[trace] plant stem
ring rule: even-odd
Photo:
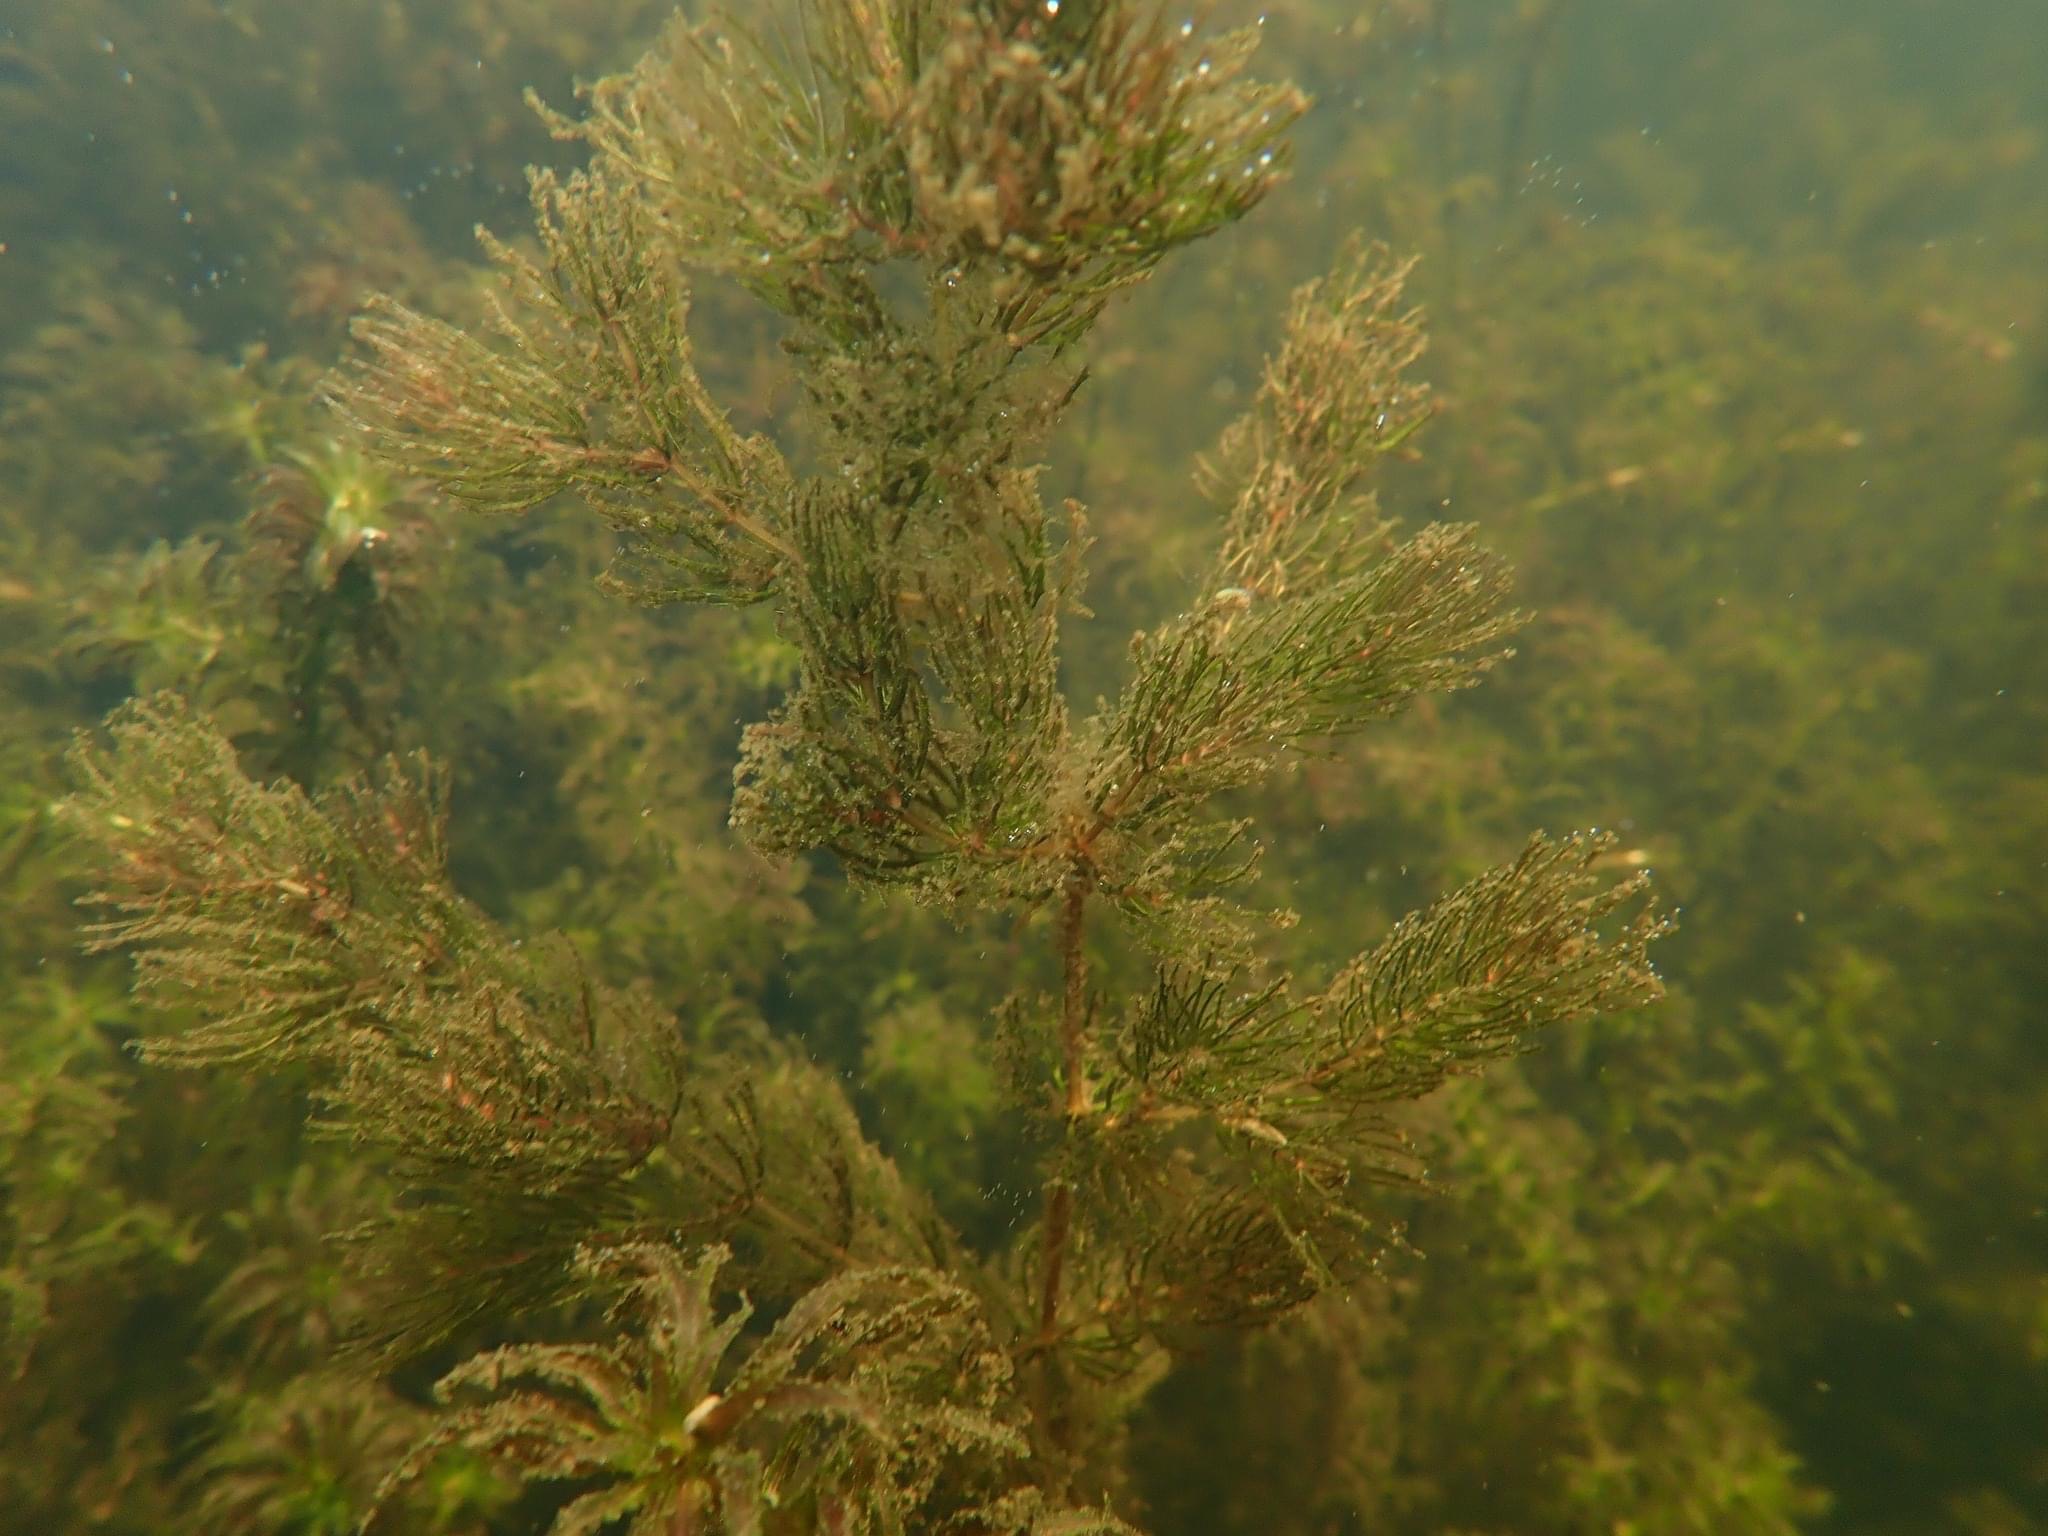
[[[1063,1177],[1049,1185],[1042,1237],[1043,1247],[1039,1329],[1035,1343],[1047,1343],[1056,1334],[1060,1284],[1066,1238],[1071,1219],[1071,1188]]]
[[[1086,1004],[1086,968],[1083,940],[1088,878],[1078,870],[1069,876],[1062,898],[1057,931],[1057,944],[1062,974],[1060,1034],[1065,1113],[1070,1126],[1088,1112],[1089,1102],[1084,1066],[1084,1035]],[[1064,1174],[1056,1172],[1048,1185],[1042,1239],[1041,1287],[1038,1337],[1049,1340],[1056,1330],[1064,1256],[1072,1217],[1072,1189]]]
[[[1086,998],[1086,965],[1083,949],[1083,930],[1089,881],[1079,873],[1069,877],[1063,896],[1058,932],[1058,943],[1063,981],[1061,1023],[1061,1038],[1066,1114],[1071,1122],[1086,1113],[1089,1106],[1083,1059],[1083,1040]]]

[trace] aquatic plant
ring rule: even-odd
[[[488,326],[467,331],[384,299],[357,325],[364,351],[334,396],[390,472],[490,513],[579,498],[618,538],[607,585],[632,601],[764,607],[796,661],[789,697],[741,737],[732,824],[764,856],[830,855],[864,891],[902,894],[964,921],[995,912],[1036,938],[986,1036],[1003,1089],[1034,1128],[1038,1218],[1002,1242],[970,1246],[865,1135],[837,1077],[715,996],[702,1011],[596,978],[572,945],[523,944],[453,888],[445,843],[447,774],[421,757],[323,787],[253,780],[215,724],[165,695],[130,703],[77,752],[72,820],[106,848],[95,944],[134,948],[144,997],[181,1005],[192,1022],[142,1042],[157,1061],[310,1070],[321,1128],[371,1153],[406,1194],[350,1234],[367,1358],[389,1363],[487,1331],[600,1330],[481,1354],[445,1379],[446,1411],[389,1490],[457,1445],[561,1491],[556,1530],[1118,1530],[1121,1428],[1178,1343],[1205,1331],[1256,1328],[1346,1289],[1398,1238],[1382,1193],[1421,1172],[1401,1106],[1521,1049],[1544,1027],[1654,998],[1643,876],[1604,874],[1601,837],[1545,838],[1405,920],[1319,983],[1300,983],[1261,957],[1280,914],[1241,899],[1258,861],[1247,792],[1423,695],[1472,685],[1505,653],[1507,575],[1464,525],[1400,531],[1374,500],[1375,466],[1405,449],[1429,413],[1406,264],[1364,245],[1298,293],[1251,405],[1208,455],[1198,484],[1217,517],[1210,563],[1178,614],[1134,638],[1121,691],[1079,715],[1061,687],[1062,621],[1077,612],[1090,538],[1081,506],[1048,507],[1032,458],[1087,383],[1078,350],[1108,303],[1172,253],[1250,213],[1282,175],[1299,94],[1251,78],[1252,33],[1215,37],[1123,0],[801,0],[790,23],[679,21],[636,69],[590,87],[588,115],[548,121],[591,154],[585,171],[532,176],[538,252],[486,237],[502,285]],[[689,273],[730,281],[780,316],[803,400],[788,445],[736,428],[692,365]],[[363,554],[331,497],[297,570],[317,596]]]

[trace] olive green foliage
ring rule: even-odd
[[[1371,1192],[1409,1161],[1393,1106],[1517,1048],[1537,1028],[1655,996],[1639,883],[1595,876],[1600,839],[1545,841],[1396,930],[1325,989],[1302,997],[1256,959],[1258,922],[1220,899],[1250,868],[1248,825],[1210,808],[1307,749],[1479,675],[1510,625],[1500,572],[1460,527],[1397,537],[1372,506],[1368,475],[1421,421],[1422,394],[1401,375],[1421,349],[1398,269],[1371,250],[1297,297],[1285,346],[1207,475],[1227,514],[1214,570],[1181,616],[1135,642],[1122,696],[1070,724],[1057,643],[1087,549],[1081,509],[1049,510],[1026,457],[1083,385],[1068,349],[1166,254],[1243,216],[1273,185],[1296,96],[1246,79],[1247,36],[1212,43],[1146,7],[816,3],[786,34],[678,26],[636,73],[594,90],[587,172],[532,178],[541,257],[486,242],[507,281],[484,340],[387,300],[360,327],[366,357],[335,394],[393,470],[488,510],[516,510],[573,490],[625,538],[628,567],[611,581],[644,601],[769,602],[798,664],[791,698],[741,738],[733,823],[764,854],[829,851],[858,882],[1041,922],[1058,991],[1019,987],[1002,1009],[1017,1109],[1042,1119],[1041,1220],[993,1255],[968,1251],[860,1132],[834,1081],[728,1020],[692,1029],[590,978],[574,956],[512,942],[448,883],[442,776],[422,759],[319,791],[248,779],[223,736],[167,697],[117,711],[110,746],[80,745],[71,821],[110,852],[94,943],[137,950],[141,993],[196,1015],[143,1047],[158,1060],[310,1069],[317,1124],[371,1153],[402,1199],[349,1237],[370,1296],[359,1338],[390,1362],[483,1327],[527,1326],[595,1291],[639,1295],[618,1345],[514,1345],[456,1370],[443,1389],[479,1388],[386,1484],[402,1493],[457,1445],[539,1483],[599,1481],[557,1507],[553,1528],[1082,1529],[1119,1485],[1108,1450],[1170,1339],[1190,1328],[1267,1321],[1363,1274],[1383,1244]],[[784,316],[822,471],[732,427],[692,368],[682,331],[690,267],[729,277]],[[258,522],[258,540],[297,539],[299,580],[325,591],[378,540],[333,496],[320,518]],[[1089,970],[1116,953],[1090,912],[1129,914],[1158,978],[1126,1027]],[[711,1322],[720,1271],[789,1310],[730,1368],[745,1311]]]
[[[1947,110],[1888,72],[1885,50],[1915,24],[1889,7],[1864,27],[1764,6],[1700,19],[1667,7],[1654,33],[1604,27],[1583,7],[1377,7],[1348,49],[1317,44],[1307,82],[1351,104],[1304,153],[1303,186],[1357,190],[1289,211],[1309,228],[1367,223],[1422,251],[1444,393],[1428,459],[1393,482],[1428,502],[1481,509],[1542,617],[1523,634],[1516,680],[1459,716],[1417,712],[1346,760],[1314,765],[1268,860],[1317,924],[1376,920],[1423,880],[1467,871],[1531,818],[1582,818],[1626,829],[1610,860],[1649,863],[1687,914],[1669,962],[1678,995],[1648,1032],[1602,1024],[1513,1069],[1526,1085],[1448,1100],[1459,1116],[1434,1163],[1450,1202],[1413,1213],[1409,1237],[1428,1254],[1371,1332],[1318,1311],[1298,1339],[1211,1357],[1160,1389],[1151,1489],[1185,1529],[1239,1529],[1280,1467],[1324,1490],[1286,1529],[2033,1530],[2047,1516],[2024,1442],[2044,1400],[2037,1309],[2012,1309],[2016,1274],[2040,1274],[2040,1244],[2015,1233],[2016,1193],[2038,1183],[2040,1072],[2025,878],[1995,849],[2037,825],[2039,720],[2011,646],[2036,630],[2041,470],[2034,303],[2012,281],[2041,252],[2040,119],[1988,84],[2006,71],[1989,14],[1919,43],[1971,80],[1968,109]],[[1252,239],[1194,287],[1170,278],[1137,333],[1299,264],[1291,250]],[[1101,435],[1095,459],[1145,466],[1205,424],[1128,409],[1137,436]],[[1190,1477],[1179,1446],[1199,1435],[1271,1447],[1243,1476]],[[1316,1350],[1357,1362],[1306,1402],[1337,1401],[1349,1427],[1293,1410],[1295,1371]],[[1177,365],[1199,379],[1232,377],[1223,328],[1212,351]],[[1546,1447],[1540,1464],[1499,1453],[1521,1441]],[[1481,1316],[1487,1344],[1452,1345]],[[1128,390],[1161,387],[1134,363]],[[1966,1375],[1969,1394],[1924,1390]]]
[[[764,1272],[780,1257],[800,1273],[822,1261],[925,1252],[917,1209],[861,1143],[831,1081],[771,1054],[768,1070],[736,1080],[685,1059],[677,1029],[637,994],[615,994],[587,978],[575,956],[508,940],[446,883],[441,779],[430,766],[391,766],[380,783],[349,779],[315,800],[288,782],[264,789],[244,778],[222,738],[168,700],[134,704],[115,718],[111,754],[80,753],[77,815],[123,854],[112,885],[93,899],[115,910],[93,942],[140,947],[143,994],[193,1004],[202,1023],[144,1044],[145,1055],[183,1063],[331,1064],[316,1093],[324,1120],[418,1193],[382,1232],[358,1229],[368,1271],[389,1294],[369,1332],[385,1350],[418,1350],[476,1319],[534,1305],[574,1286],[570,1257],[596,1233],[621,1241],[642,1230],[730,1232],[758,1224]]]
[[[584,1251],[576,1265],[623,1290],[617,1313],[631,1330],[617,1346],[511,1346],[470,1360],[443,1378],[436,1391],[446,1401],[480,1393],[483,1401],[447,1417],[394,1477],[402,1486],[450,1442],[476,1447],[551,1479],[601,1481],[560,1510],[553,1529],[585,1532],[623,1521],[629,1531],[653,1533],[684,1527],[758,1532],[777,1505],[809,1501],[825,1529],[904,1530],[909,1516],[929,1505],[955,1458],[1022,1453],[1021,1436],[994,1417],[1008,1365],[979,1316],[975,1299],[930,1271],[874,1269],[845,1273],[812,1291],[782,1316],[735,1369],[722,1366],[751,1316],[745,1302],[725,1316],[714,1315],[714,1283],[729,1254],[713,1248],[686,1265],[673,1246],[648,1244]],[[508,1382],[546,1383],[548,1392],[509,1392]]]
[[[451,748],[468,781],[496,781],[492,825],[550,829],[492,843],[493,894],[555,914],[595,953],[626,952],[653,974],[687,962],[639,885],[611,886],[593,903],[577,870],[630,819],[638,866],[659,865],[708,806],[684,793],[652,817],[630,781],[587,818],[552,813],[574,761],[557,736],[588,702],[564,688],[560,708],[533,703],[529,677],[574,673],[578,660],[540,645],[582,618],[577,585],[546,605],[523,596],[512,551],[454,549],[407,483],[369,467],[307,396],[366,277],[430,290],[459,268],[425,253],[431,202],[463,224],[491,200],[491,170],[459,147],[501,141],[520,109],[468,119],[449,81],[486,80],[474,60],[557,81],[607,49],[599,33],[544,29],[540,10],[479,16],[404,17],[375,6],[182,8],[137,31],[125,7],[91,4],[17,11],[0,43],[8,286],[0,392],[0,902],[4,1229],[0,1228],[11,1404],[0,1420],[0,1525],[27,1530],[253,1530],[352,1528],[416,1421],[399,1387],[328,1383],[333,1340],[360,1330],[355,1281],[337,1289],[334,1234],[390,1212],[392,1187],[355,1166],[347,1144],[302,1141],[304,1074],[167,1078],[137,1067],[125,1046],[166,1023],[123,1001],[125,962],[77,956],[73,901],[87,875],[53,811],[65,736],[123,694],[176,684],[233,738],[246,768],[318,786],[423,740]],[[702,932],[757,931],[754,912],[787,908],[785,881],[711,846],[688,861],[718,920]],[[417,1529],[477,1530],[504,1490],[480,1464],[445,1463],[405,1503]],[[662,708],[663,774],[688,787],[721,771],[697,743],[718,689],[697,685],[691,709]],[[403,190],[382,185],[399,122],[450,153]],[[369,128],[357,88],[332,89],[341,60],[410,105]],[[614,628],[615,665],[646,669],[656,637]],[[546,140],[532,131],[493,151],[509,175]],[[298,1225],[279,1225],[274,1200],[310,1181]],[[446,623],[449,612],[492,615],[504,629]],[[269,351],[216,340],[249,331],[267,334]],[[576,566],[588,552],[557,540],[550,556]]]
[[[709,30],[685,21],[568,115],[518,105],[629,61],[666,6],[168,4],[17,6],[0,43],[0,819],[0,1286],[10,1378],[0,1425],[0,1530],[31,1532],[445,1532],[690,1528],[1247,1532],[2019,1533],[2048,1528],[2033,1427],[2048,1407],[2038,1202],[2048,1143],[2038,1030],[2042,581],[2040,23],[2029,9],[1381,0],[1228,4],[1241,38],[1152,6],[776,6]],[[1642,871],[1688,920],[1659,950],[1674,996],[1634,1013]],[[347,368],[314,395],[367,288],[379,288]],[[512,237],[519,166],[537,159],[534,238]],[[1252,79],[1250,37],[1319,103]],[[1380,507],[1460,521],[1401,532]]]

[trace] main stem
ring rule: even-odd
[[[1057,945],[1062,974],[1060,1034],[1065,1114],[1070,1126],[1086,1114],[1089,1106],[1084,1064],[1084,1036],[1086,1005],[1086,968],[1083,939],[1088,880],[1078,872],[1070,876],[1063,892],[1057,927]],[[1072,1219],[1072,1187],[1063,1173],[1055,1173],[1048,1187],[1042,1238],[1041,1286],[1038,1338],[1043,1345],[1055,1336],[1065,1253]]]

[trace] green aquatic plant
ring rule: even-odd
[[[583,172],[533,175],[538,250],[486,239],[502,285],[488,327],[468,332],[384,299],[358,325],[364,353],[333,392],[389,472],[490,513],[576,496],[617,536],[608,585],[637,602],[765,606],[796,663],[788,698],[741,737],[732,823],[765,856],[831,855],[862,890],[904,893],[965,922],[997,913],[1035,940],[987,1034],[994,1079],[1031,1128],[1036,1220],[973,1246],[866,1136],[837,1076],[714,996],[702,1006],[605,984],[567,943],[526,945],[454,889],[445,842],[446,772],[417,757],[319,790],[252,779],[216,726],[170,697],[131,703],[77,753],[72,820],[106,847],[96,944],[136,950],[142,991],[190,1020],[142,1043],[155,1060],[310,1070],[320,1126],[383,1164],[405,1198],[349,1233],[367,1359],[389,1363],[493,1330],[557,1336],[481,1354],[446,1378],[446,1412],[391,1487],[459,1445],[560,1490],[556,1531],[1118,1530],[1120,1428],[1183,1340],[1279,1319],[1362,1278],[1397,1235],[1379,1193],[1421,1171],[1401,1106],[1524,1047],[1541,1028],[1657,996],[1641,875],[1604,875],[1600,837],[1546,838],[1401,923],[1321,983],[1298,983],[1263,958],[1267,932],[1289,920],[1240,899],[1258,861],[1247,795],[1306,754],[1489,670],[1514,624],[1504,570],[1462,525],[1402,532],[1377,509],[1372,477],[1428,416],[1406,266],[1364,246],[1298,294],[1254,398],[1202,468],[1217,525],[1209,563],[1180,612],[1134,639],[1122,689],[1087,713],[1069,702],[1060,647],[1090,549],[1083,509],[1047,506],[1033,457],[1087,383],[1079,351],[1106,304],[1176,250],[1245,216],[1281,176],[1300,95],[1247,74],[1255,34],[1211,37],[1149,5],[1112,0],[801,0],[788,23],[677,24],[636,69],[591,87],[589,115],[548,121],[591,153]],[[802,400],[789,444],[735,427],[691,362],[690,272],[732,282],[780,316]],[[295,570],[315,596],[364,567],[367,535],[328,494]]]
[[[733,1365],[726,1364],[752,1315],[745,1301],[721,1317],[713,1304],[718,1273],[731,1255],[716,1247],[687,1262],[670,1244],[628,1244],[579,1254],[577,1268],[603,1276],[623,1293],[614,1313],[630,1326],[618,1344],[510,1346],[473,1358],[444,1377],[436,1392],[457,1406],[393,1476],[393,1487],[406,1487],[452,1445],[483,1452],[554,1480],[595,1482],[560,1511],[558,1531],[594,1530],[621,1519],[648,1536],[680,1529],[755,1531],[778,1506],[810,1504],[824,1529],[905,1529],[914,1512],[930,1519],[952,1463],[962,1459],[1007,1460],[1023,1450],[1016,1430],[995,1417],[1009,1368],[972,1295],[929,1270],[873,1268],[848,1271],[805,1295]],[[518,1381],[547,1385],[548,1391],[510,1390]],[[954,1525],[972,1517],[964,1509],[938,1523]]]

